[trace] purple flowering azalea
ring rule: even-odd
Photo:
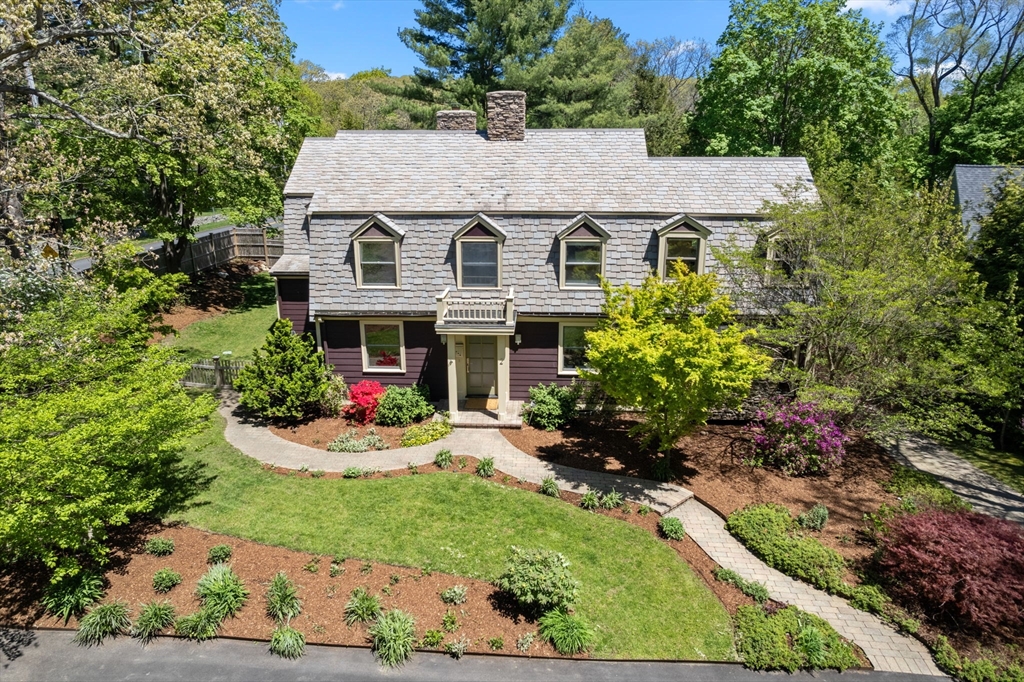
[[[743,462],[755,466],[773,466],[779,468],[789,475],[799,475],[813,473],[827,473],[841,464],[845,453],[845,445],[849,440],[835,423],[833,415],[815,404],[793,401],[768,410],[759,410],[753,423],[748,428],[753,437],[754,454]]]

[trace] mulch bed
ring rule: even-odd
[[[371,424],[361,426],[343,417],[321,417],[302,422],[295,425],[270,425],[271,432],[284,439],[296,443],[323,450],[327,449],[328,444],[341,434],[353,430],[357,432],[357,438],[363,438],[372,427],[384,440],[390,449],[399,448],[401,438],[406,429],[402,427],[388,427]]]

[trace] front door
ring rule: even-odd
[[[467,395],[491,397],[497,395],[496,389],[497,359],[496,338],[492,336],[468,336]]]

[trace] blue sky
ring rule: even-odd
[[[414,24],[414,10],[421,6],[420,0],[283,0],[280,12],[292,40],[297,43],[296,55],[298,59],[310,59],[337,77],[380,66],[391,69],[394,75],[410,74],[419,63],[417,56],[398,41],[397,30]],[[671,35],[680,39],[703,38],[712,44],[717,39],[728,21],[728,0],[578,0],[578,5],[596,16],[609,18],[632,39],[652,40]],[[861,8],[872,21],[888,21],[898,16],[898,9],[887,0],[848,0],[848,5]]]

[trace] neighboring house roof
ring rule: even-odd
[[[802,186],[801,198],[812,200],[817,198],[808,166],[804,158],[648,157],[643,129],[569,129],[565,130],[527,130],[523,142],[488,141],[484,134],[467,131],[339,131],[334,138],[309,138],[304,142],[285,188],[285,195],[311,197],[309,213],[394,213],[563,212],[674,214],[682,212],[705,215],[756,215],[767,201],[786,201],[788,187]]]
[[[298,255],[286,254],[281,256],[270,270],[271,274],[276,275],[308,275],[309,271],[309,255]]]
[[[963,224],[968,227],[971,234],[977,231],[979,222],[988,212],[988,203],[991,197],[990,193],[1004,175],[1024,178],[1024,167],[999,165],[973,165],[957,164],[954,168],[952,176],[953,180],[954,198],[957,206],[961,211]]]

